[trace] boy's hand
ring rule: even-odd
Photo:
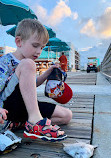
[[[3,124],[5,122],[3,121],[7,119],[7,115],[8,111],[6,109],[0,108],[0,123]]]

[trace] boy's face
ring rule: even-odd
[[[33,60],[37,59],[40,55],[42,51],[42,50],[45,46],[45,44],[43,44],[43,40],[42,39],[40,40],[38,39],[36,34],[34,33],[35,34],[31,35],[29,39],[23,41],[22,39],[21,41],[21,45],[20,50],[21,54],[23,57],[24,58],[29,58]]]

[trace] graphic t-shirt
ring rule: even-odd
[[[4,56],[0,57],[0,107],[3,107],[3,101],[2,94],[6,85],[7,85],[11,78],[14,73],[17,66],[20,62],[20,60],[16,59],[15,56],[14,57],[12,53],[8,53],[10,54],[2,55]]]

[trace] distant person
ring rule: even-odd
[[[61,68],[65,73],[67,70],[67,58],[64,54],[64,52],[62,52],[62,55],[59,59]]]
[[[7,119],[12,122],[9,126],[11,128],[19,122],[21,123],[25,123],[24,137],[29,137],[33,139],[40,138],[44,140],[55,141],[62,140],[67,137],[64,133],[65,132],[60,130],[59,126],[52,126],[51,123],[55,124],[68,124],[72,117],[72,112],[68,109],[64,107],[57,105],[45,102],[39,102],[37,99],[37,92],[36,87],[41,85],[47,78],[53,69],[57,67],[56,65],[51,66],[45,73],[37,77],[36,76],[36,63],[33,61],[39,57],[43,49],[49,40],[49,36],[47,31],[43,25],[39,21],[35,19],[23,19],[18,25],[15,34],[15,41],[17,48],[16,52],[6,54],[0,58],[0,115],[0,123],[3,123]]]

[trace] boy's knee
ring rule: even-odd
[[[72,118],[72,112],[69,108],[68,110],[68,114],[67,118],[68,116],[67,123],[69,123]]]
[[[72,118],[72,111],[70,109],[66,109],[65,118],[64,117],[65,124],[68,124]]]
[[[21,61],[18,65],[15,72],[17,74],[18,78],[22,72],[25,73],[23,72],[29,71],[36,72],[36,66],[35,62],[31,59],[25,59],[21,60]]]

